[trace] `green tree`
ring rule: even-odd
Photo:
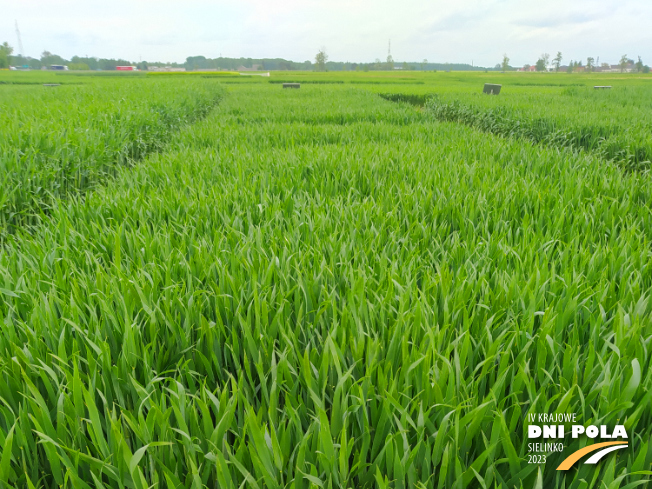
[[[558,52],[556,56],[553,60],[553,63],[557,72],[559,72],[559,71],[561,64],[562,58],[563,60],[562,53],[560,52]]]
[[[392,54],[388,54],[386,61],[387,69],[389,70],[393,70],[394,68],[394,61],[392,56],[390,55]]]
[[[627,66],[629,61],[626,54],[621,57],[619,64],[621,71],[621,73],[624,72]]]
[[[641,73],[643,71],[644,65],[640,56],[638,56],[638,60],[636,63],[636,69],[638,73]]]
[[[594,59],[593,57],[588,57],[587,60],[586,67],[586,71],[588,72],[592,72],[594,65],[595,60]]]
[[[322,47],[319,51],[315,57],[316,71],[326,71],[326,63],[328,59],[328,56],[326,52],[325,48]]]
[[[28,64],[30,68],[31,69],[36,70],[41,69],[42,65],[41,61],[39,59],[33,58],[28,58]]]
[[[535,66],[537,71],[539,72],[546,71],[546,66],[547,68],[546,62],[543,58],[539,58],[541,59],[538,59]]]
[[[13,48],[5,41],[0,47],[0,69],[5,69],[9,67],[10,62],[9,58],[13,52]]]
[[[421,64],[421,70],[424,71],[426,70],[427,66],[428,60],[424,58]]]
[[[572,73],[574,69],[575,65],[574,61],[571,60],[567,69],[567,73]]]
[[[510,58],[506,55],[508,54],[504,54],[502,62],[501,67],[502,72],[506,72],[509,68],[509,64]]]
[[[41,61],[42,65],[46,66],[55,65],[66,65],[68,62],[60,56],[52,53],[46,50],[41,54]]]
[[[81,71],[86,71],[90,70],[88,64],[82,62],[78,62],[74,63],[74,62],[69,64],[69,68],[70,70]]]
[[[90,57],[85,57],[73,56],[70,60],[69,69],[75,69],[71,66],[75,63],[82,63],[88,66],[88,69],[93,70],[98,69],[98,59]]]
[[[546,53],[543,53],[540,57],[539,59],[542,63],[543,69],[537,71],[547,71],[548,67],[550,64],[550,54]],[[539,64],[537,61],[537,66],[539,66]]]

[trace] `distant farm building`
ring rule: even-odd
[[[247,67],[243,66],[238,67],[236,71],[242,72],[243,71],[259,71],[263,69],[262,65],[260,64],[252,64],[252,66],[251,67]]]
[[[609,72],[614,72],[612,73],[621,72],[630,73],[634,71],[635,67],[633,63],[628,63],[630,64],[625,65],[624,69],[619,65],[611,65]]]
[[[116,70],[121,71],[138,71],[138,68],[135,66],[116,66]]]
[[[168,66],[159,67],[153,66],[148,66],[147,70],[151,72],[185,72],[186,70],[187,69],[183,68],[172,67],[168,65]]]
[[[61,71],[66,71],[69,69],[68,66],[62,65],[50,65],[48,69],[50,70]]]
[[[219,67],[217,68],[197,68],[193,71],[206,72],[216,72],[233,71],[227,68],[223,69]]]

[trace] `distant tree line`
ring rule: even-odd
[[[471,65],[466,63],[431,63],[426,60],[420,62],[416,61],[408,62],[410,61],[399,62],[391,60],[381,62],[378,58],[372,63],[338,63],[344,66],[340,69],[346,70],[359,71],[373,71],[378,70],[383,71],[397,69],[412,71],[493,71],[497,69]]]
[[[277,70],[283,70],[287,71],[294,70],[312,70],[312,65],[311,61],[297,62],[290,61],[280,58],[231,58],[227,57],[209,58],[202,56],[192,56],[187,58],[183,65],[188,71],[207,70],[213,70],[236,71],[243,67],[249,69],[256,68],[262,71]]]
[[[332,61],[328,61],[328,56],[323,48],[316,54],[314,63],[309,60],[298,62],[277,58],[230,58],[226,57],[212,58],[207,58],[203,56],[196,56],[188,57],[183,65],[188,71],[211,70],[223,70],[236,71],[242,68],[251,69],[255,67],[261,71],[272,71],[276,70],[289,71],[383,71],[395,69],[426,71],[485,71],[489,68],[473,66],[469,64],[457,63],[429,63],[425,60],[421,62],[395,62],[391,59],[382,62],[378,59],[370,63],[363,63]]]
[[[110,59],[90,57],[84,57],[74,56],[69,60],[45,50],[38,59],[27,56],[15,55],[9,55],[9,65],[19,67],[26,67],[32,69],[39,69],[53,65],[65,65],[74,70],[115,70],[116,66],[138,66],[146,70],[147,62],[142,62],[138,63],[122,59]]]
[[[114,70],[118,66],[136,66],[140,69],[145,70],[150,66],[161,66],[182,67],[185,65],[174,62],[152,62],[142,61],[136,62],[123,59],[112,59],[92,57],[87,57],[74,56],[69,60],[45,50],[39,58],[14,54],[14,49],[5,41],[0,47],[0,69],[12,66],[33,69],[39,69],[53,65],[66,65],[72,70]]]
[[[370,63],[362,63],[329,61],[325,49],[321,49],[315,59],[315,63],[309,60],[297,62],[280,58],[232,58],[228,57],[208,58],[204,56],[189,56],[184,63],[164,62],[133,61],[122,59],[112,59],[83,56],[74,56],[69,60],[45,50],[39,58],[13,54],[13,48],[6,42],[0,45],[0,69],[12,66],[39,69],[53,65],[66,65],[72,70],[103,70],[112,71],[118,66],[136,66],[143,71],[151,67],[169,66],[175,68],[184,68],[189,71],[210,70],[239,71],[243,68],[265,71],[375,71],[396,69],[422,71],[482,71],[500,69],[500,65],[495,68],[485,68],[463,63],[430,63],[426,60],[411,62],[396,62],[389,56],[383,63],[378,59]]]
[[[494,68],[489,68],[479,67],[463,63],[429,63],[427,59],[417,62],[395,62],[390,53],[384,62],[377,58],[373,63],[362,63],[338,62],[328,61],[328,56],[324,47],[322,47],[315,56],[314,71],[385,71],[398,69],[408,71],[491,71],[500,69],[500,65]]]
[[[631,59],[626,55],[622,56],[618,64],[613,66],[608,63],[602,63],[598,65],[594,57],[587,57],[585,65],[582,61],[577,61],[571,60],[567,66],[562,66],[561,63],[563,59],[562,53],[558,52],[556,56],[551,60],[550,56],[547,52],[540,56],[535,65],[531,65],[527,64],[522,67],[526,71],[530,71],[533,67],[537,72],[553,71],[557,72],[564,71],[568,73],[583,72],[590,73],[594,72],[611,71],[616,67],[622,72],[629,72],[642,73],[646,74],[650,73],[650,67],[644,64],[640,56],[638,56],[638,62]],[[504,59],[510,60],[505,55]]]
[[[384,62],[378,59],[370,63],[362,63],[329,61],[325,48],[321,48],[315,57],[314,63],[309,60],[297,62],[280,58],[232,58],[228,57],[208,58],[204,56],[189,56],[184,63],[166,62],[131,61],[123,59],[114,59],[74,56],[69,60],[46,50],[37,58],[15,54],[12,46],[5,42],[0,45],[0,69],[5,69],[11,66],[39,69],[53,65],[66,65],[72,70],[98,70],[113,71],[118,66],[135,66],[142,70],[146,70],[151,67],[169,66],[175,68],[184,68],[189,71],[210,70],[239,71],[243,69],[268,71],[383,71],[399,69],[409,71],[512,71],[517,69],[509,64],[510,58],[505,54],[501,63],[491,68],[487,68],[464,63],[432,63],[427,60],[408,62],[395,62],[390,54]],[[558,52],[553,59],[547,52],[541,55],[534,66],[537,71],[561,71],[562,53]],[[568,72],[581,71],[591,72],[599,68],[609,68],[609,64],[603,63],[598,65],[593,57],[588,57],[585,65],[580,61],[572,61],[563,69]],[[622,71],[632,71],[640,73],[649,73],[650,69],[639,57],[637,62],[623,55],[618,64]]]

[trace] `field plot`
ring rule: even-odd
[[[652,104],[649,87],[624,87],[618,90],[595,90],[591,87],[566,87],[558,94],[521,93],[505,94],[500,97],[489,97],[478,94],[456,94],[436,95],[426,101],[425,106],[441,120],[465,123],[490,133],[526,139],[536,143],[543,143],[555,147],[564,147],[587,150],[604,159],[615,161],[627,169],[648,170],[652,159]]]
[[[652,461],[652,377],[650,366],[652,185],[646,172],[630,172],[599,154],[486,133],[466,124],[441,121],[433,111],[383,99],[377,93],[400,92],[378,84],[352,83],[304,84],[300,90],[284,90],[275,83],[230,84],[219,105],[203,119],[174,133],[165,146],[132,167],[115,166],[115,177],[82,196],[72,193],[52,207],[43,225],[5,241],[0,252],[0,483],[9,487],[214,488],[418,487],[425,488],[594,488],[644,487]],[[629,448],[597,466],[581,465],[567,472],[554,471],[564,456],[551,453],[545,466],[527,463],[526,414],[537,412],[574,412],[586,424],[624,424],[632,435]],[[446,83],[434,77],[403,92],[424,93]]]
[[[270,84],[282,81],[302,81],[306,83],[342,83],[351,84],[376,93],[389,100],[423,106],[439,120],[463,123],[493,134],[523,139],[529,142],[579,151],[588,151],[603,159],[615,162],[627,170],[649,170],[652,159],[652,116],[651,81],[648,76],[614,75],[572,75],[538,74],[533,75],[489,73],[407,73],[398,74],[354,73],[345,76],[332,74],[326,76],[279,74],[271,79]],[[504,84],[504,89],[500,96],[488,97],[481,93],[482,84],[488,81]],[[594,85],[611,85],[614,90],[595,90]]]
[[[205,115],[221,98],[224,89],[206,80],[184,83],[182,92],[179,83],[140,82],[124,76],[117,80],[86,83],[69,81],[80,77],[56,77],[51,74],[36,73],[30,80],[31,73],[18,73],[19,77],[10,84],[0,85],[0,110],[4,116],[0,124],[0,236],[20,226],[39,222],[42,212],[48,209],[60,198],[74,192],[86,191],[107,175],[113,175],[117,166],[126,165],[161,147],[167,137],[182,125]],[[61,86],[43,87],[46,83],[58,82]]]

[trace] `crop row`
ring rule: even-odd
[[[218,85],[205,81],[186,81],[179,83],[127,80],[106,80],[102,83],[48,87],[33,87],[11,86],[0,87],[2,94],[0,109],[5,115],[0,123],[0,234],[4,234],[16,228],[38,222],[42,213],[47,211],[61,198],[75,192],[85,191],[108,175],[114,174],[118,166],[127,165],[162,147],[171,133],[183,125],[205,115],[222,97],[223,91]]]
[[[612,164],[478,133],[463,125],[440,123],[420,112],[352,88],[311,86],[290,92],[266,85],[234,87],[216,110],[203,120],[178,132],[163,153],[153,155],[83,198],[74,196],[52,210],[48,225],[6,243],[0,254],[0,435],[0,483],[21,487],[193,487],[421,487],[425,488],[606,487],[646,483],[640,472],[652,463],[650,331],[652,276],[649,240],[652,218],[645,204],[652,196],[652,184],[640,173],[625,174]],[[527,464],[526,414],[557,411],[576,413],[583,422],[625,423],[632,447],[598,468],[586,465],[566,473],[554,471],[560,455],[551,455],[545,468]]]
[[[546,97],[518,94],[496,97],[478,95],[410,96],[392,95],[396,99],[415,103],[426,97],[425,108],[439,120],[463,123],[489,133],[521,139],[554,147],[561,147],[589,151],[602,159],[614,161],[627,170],[648,170],[652,159],[652,141],[650,134],[652,119],[649,114],[649,106],[646,102],[647,90],[621,89],[613,93],[595,93],[586,89],[570,87],[558,94]]]

